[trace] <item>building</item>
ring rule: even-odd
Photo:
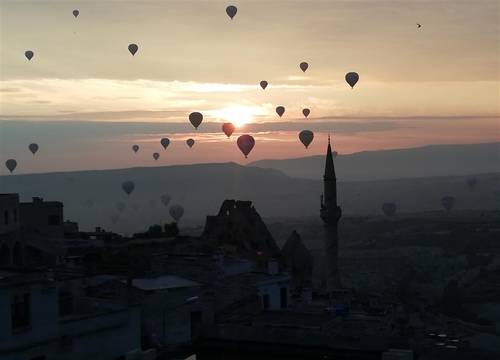
[[[86,297],[81,287],[83,279],[76,278],[57,281],[54,274],[39,272],[26,272],[0,271],[0,359],[5,360],[20,360],[99,359],[105,360],[124,359],[130,353],[141,349],[140,326],[140,309],[132,306],[123,306],[100,300]]]
[[[44,237],[59,238],[64,238],[64,230],[63,203],[56,201],[45,201],[39,197],[33,197],[32,202],[28,203],[20,203],[20,217],[22,222],[21,227],[25,233],[33,233]]]
[[[341,282],[338,267],[338,222],[341,216],[341,209],[337,203],[337,191],[336,176],[329,136],[325,165],[325,171],[323,179],[324,183],[324,189],[321,201],[320,215],[325,227],[325,234],[324,245],[326,290],[330,294],[336,289],[341,287]]]
[[[0,263],[0,267],[19,266],[23,263],[23,245],[19,240],[20,221],[19,216],[19,194],[0,194]]]

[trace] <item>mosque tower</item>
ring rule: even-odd
[[[325,275],[327,291],[330,295],[332,291],[341,287],[341,283],[338,268],[338,222],[341,216],[341,209],[337,204],[337,191],[335,171],[329,135],[325,166],[324,179],[324,190],[321,199],[321,205],[320,216],[324,223],[325,229],[324,249],[325,251]]]

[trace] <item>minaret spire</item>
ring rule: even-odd
[[[340,277],[338,271],[338,222],[341,216],[341,209],[337,203],[337,194],[336,177],[331,146],[330,133],[329,135],[325,162],[324,185],[324,190],[322,198],[321,209],[320,214],[325,226],[325,257],[326,289],[329,294],[335,289],[341,287]]]

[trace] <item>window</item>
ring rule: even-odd
[[[280,306],[282,309],[286,309],[287,307],[288,294],[288,290],[286,287],[282,287],[280,290]]]
[[[268,294],[265,294],[263,297],[263,308],[265,309],[269,309],[270,305],[270,299]]]
[[[49,215],[48,218],[48,225],[52,225],[50,226],[56,225],[60,225],[60,219],[58,215]]]
[[[13,296],[11,304],[11,310],[12,328],[16,329],[29,326],[30,324],[30,296],[29,292],[24,294],[18,294]]]
[[[13,222],[16,223],[17,223],[18,219],[17,218],[17,209],[14,209],[13,212]]]
[[[8,210],[5,210],[4,213],[4,224],[7,225],[9,224],[9,215]]]
[[[73,296],[70,290],[61,290],[59,293],[59,314],[60,316],[64,316],[72,314],[74,310],[73,301]]]

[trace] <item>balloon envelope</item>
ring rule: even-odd
[[[75,9],[76,10],[72,10],[74,11],[72,12],[75,18],[77,18],[79,14],[79,10]]]
[[[276,106],[276,112],[280,117],[284,114],[285,110],[286,109],[282,106],[278,106],[277,108]]]
[[[128,195],[129,195],[134,191],[135,187],[135,185],[133,181],[124,181],[122,184],[122,188],[124,192]]]
[[[302,112],[304,116],[305,117],[307,118],[308,117],[310,113],[310,109],[306,108],[305,107],[302,111]]]
[[[17,161],[14,159],[8,159],[5,163],[5,164],[7,168],[10,172],[11,174],[14,171],[17,166]]]
[[[29,149],[32,153],[33,155],[37,152],[39,148],[38,144],[34,143],[33,143],[29,145]]]
[[[201,113],[197,112],[192,112],[189,116],[189,120],[196,130],[201,123],[203,119],[203,115]]]
[[[170,142],[171,141],[167,138],[162,138],[160,141],[160,142],[164,149],[165,149],[169,146]]]
[[[383,203],[382,208],[382,210],[386,216],[392,217],[396,212],[397,206],[393,203],[386,202],[388,203]]]
[[[268,85],[268,82],[264,80],[263,79],[260,83],[261,88],[265,90]]]
[[[137,152],[139,149],[139,145],[133,145],[132,148],[135,154],[136,152],[137,154]]]
[[[255,144],[255,142],[254,138],[250,135],[244,134],[246,135],[241,135],[237,140],[237,144],[242,153],[244,154],[246,159],[253,148]]]
[[[306,62],[301,62],[299,66],[302,71],[305,72],[308,68],[308,63]]]
[[[152,156],[153,156],[154,160],[158,160],[159,156],[160,157],[159,153],[154,152]]]
[[[28,50],[26,51],[25,52],[25,57],[29,60],[31,60],[32,59],[34,55],[33,51],[29,50]]]
[[[195,140],[191,138],[190,138],[186,140],[187,145],[191,148],[193,148],[191,147],[195,144]]]
[[[446,211],[450,211],[454,206],[455,202],[455,198],[451,196],[446,196],[441,199],[441,203],[443,207],[444,207]]]
[[[299,133],[299,138],[300,140],[306,148],[307,149],[309,145],[310,145],[314,138],[314,134],[312,131],[308,130],[304,130]]]
[[[181,219],[184,213],[184,209],[181,205],[177,205],[177,204],[170,207],[169,212],[172,218],[177,222]]]
[[[162,203],[164,206],[168,206],[169,202],[170,204],[171,198],[168,194],[163,194],[165,195],[161,195],[160,199]]]
[[[129,44],[128,47],[129,52],[134,56],[137,52],[138,50],[138,46],[139,45],[131,43],[133,44]]]
[[[229,139],[231,136],[235,129],[235,128],[234,124],[230,123],[225,123],[222,125],[222,129],[225,134]]]
[[[345,77],[346,82],[353,88],[358,81],[359,79],[359,75],[355,72],[350,72],[346,74]]]
[[[237,10],[236,6],[231,5],[226,7],[226,12],[228,16],[232,19],[236,15],[237,11]]]

